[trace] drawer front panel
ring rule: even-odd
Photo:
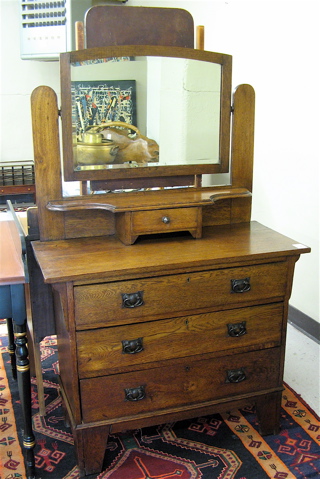
[[[282,262],[252,266],[157,277],[131,281],[124,281],[74,287],[76,323],[78,329],[87,329],[91,327],[97,327],[121,324],[125,321],[129,323],[189,314],[195,314],[197,310],[220,306],[224,308],[243,304],[254,301],[262,301],[274,298],[282,298],[286,290],[287,263]]]
[[[79,377],[86,378],[109,374],[137,368],[142,364],[188,356],[219,351],[230,350],[236,348],[260,349],[280,345],[283,310],[282,302],[267,305],[181,317],[117,327],[83,331],[77,332],[77,342]]]
[[[170,362],[168,366],[164,367],[91,379],[84,379],[80,381],[80,385],[83,421],[86,423],[95,421],[140,415],[192,404],[198,405],[226,397],[228,398],[278,387],[280,379],[279,374],[280,348],[265,350],[228,356],[216,359],[194,361],[190,358],[183,361]]]
[[[134,212],[132,214],[132,234],[157,233],[187,230],[197,228],[199,220],[201,219],[201,209],[196,207],[188,208],[166,209],[148,211]]]

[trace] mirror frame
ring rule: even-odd
[[[137,179],[161,177],[184,176],[223,173],[229,173],[230,148],[231,108],[232,56],[230,55],[201,50],[179,47],[147,46],[128,45],[124,46],[99,47],[63,53],[60,55],[61,85],[61,107],[62,133],[63,167],[65,181],[80,181]],[[221,93],[220,126],[219,138],[220,144],[220,162],[215,164],[187,165],[146,166],[137,168],[125,168],[81,170],[74,170],[72,138],[71,70],[71,65],[74,63],[102,58],[123,57],[129,57],[150,56],[175,57],[179,58],[199,60],[221,65]]]

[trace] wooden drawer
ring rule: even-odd
[[[99,376],[133,370],[153,362],[196,355],[200,353],[209,353],[237,348],[259,349],[281,345],[281,330],[283,314],[283,303],[276,303],[267,305],[181,317],[117,327],[82,331],[77,333],[78,370],[80,378]]]
[[[193,314],[198,312],[221,307],[225,309],[256,301],[260,303],[273,300],[280,300],[285,296],[287,277],[287,262],[278,262],[245,267],[231,268],[185,274],[171,275],[131,281],[126,281],[80,286],[74,287],[75,305],[75,315],[77,329],[85,329],[135,322],[139,322],[161,318]],[[233,281],[240,281],[235,285],[232,291],[232,286]]]
[[[84,423],[133,416],[142,416],[146,414],[161,411],[192,404],[198,405],[226,397],[230,398],[241,395],[271,389],[279,386],[279,373],[280,347],[266,350],[227,356],[222,358],[201,360],[196,361],[191,358],[183,360],[169,361],[168,366],[97,378],[80,380],[80,384],[82,415]]]
[[[193,207],[189,208],[183,208],[165,209],[146,211],[141,211],[133,212],[131,217],[132,227],[132,233],[138,235],[152,233],[161,233],[179,231],[183,231],[196,230],[200,226],[200,232],[201,230],[201,208],[197,207]]]

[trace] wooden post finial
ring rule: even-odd
[[[196,49],[203,50],[204,50],[204,26],[201,25],[196,27]]]

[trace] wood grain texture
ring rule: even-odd
[[[257,406],[263,432],[268,433],[278,429],[285,346],[285,330],[288,300],[291,292],[294,265],[301,254],[311,250],[257,223],[256,222],[205,228],[203,238],[197,241],[186,235],[152,238],[140,238],[134,246],[125,246],[113,236],[96,237],[34,243],[34,250],[48,282],[53,282],[56,293],[56,315],[63,395],[70,415],[80,470],[99,473],[103,459],[105,441],[109,431],[113,432],[227,410],[253,401]],[[132,341],[142,337],[143,347],[139,353],[127,355],[123,352],[122,341]],[[232,338],[227,333],[227,324],[246,321],[246,335]],[[133,308],[124,308],[122,294],[142,293],[143,302]],[[250,290],[238,294],[232,291],[231,280],[250,277]],[[127,388],[135,397],[137,387],[142,393],[140,401],[129,401]],[[88,455],[87,442],[98,441],[93,455]],[[241,375],[241,381],[230,381],[229,374]]]
[[[53,298],[51,285],[44,283],[40,267],[34,257],[31,241],[27,238],[26,244],[27,246],[27,264],[28,268],[31,298],[32,323],[33,327],[33,338],[36,344],[43,340],[47,336],[56,334],[55,328],[55,324],[53,308]]]
[[[139,322],[164,317],[171,317],[179,315],[192,314],[207,310],[236,307],[257,301],[269,301],[284,298],[286,287],[287,265],[285,261],[280,262],[241,267],[172,275],[128,281],[121,281],[92,285],[75,287],[75,318],[78,329],[85,329],[131,322]],[[123,308],[122,303],[122,294],[132,294],[140,291],[143,292],[143,305],[133,308]],[[231,280],[246,278],[250,277],[251,290],[244,293],[238,294],[231,292]]]
[[[85,283],[129,279],[139,275],[139,277],[156,276],[168,273],[170,267],[170,274],[202,269],[210,269],[229,264],[238,265],[260,261],[265,262],[272,261],[290,256],[299,257],[300,254],[310,252],[310,248],[293,246],[297,242],[274,231],[256,222],[217,226],[205,229],[201,241],[195,240],[189,235],[165,238],[142,238],[133,246],[125,246],[115,237],[100,237],[44,242],[32,242],[36,258],[40,265],[46,282],[53,283],[64,281],[72,281]]]
[[[36,187],[37,189],[37,200],[40,236],[42,241],[64,238],[64,220],[62,215],[55,215],[46,208],[47,204],[52,197],[62,199],[59,133],[58,123],[59,115],[57,104],[57,98],[55,93],[50,87],[40,86],[33,91],[31,98],[32,124],[33,136]]]
[[[77,348],[79,371],[79,377],[83,378],[150,368],[160,366],[160,362],[179,357],[192,356],[197,356],[201,348],[201,354],[217,353],[217,357],[224,355],[231,349],[233,353],[277,346],[281,344],[282,334],[283,308],[282,302],[272,304],[231,310],[227,312],[221,311],[146,322],[108,328],[88,330],[77,333]],[[143,351],[133,354],[123,354],[122,341],[132,341],[142,337]],[[246,334],[238,337],[229,337],[227,324],[237,323],[246,321]],[[272,323],[268,320],[272,316]]]
[[[279,391],[257,398],[256,403],[256,407],[257,415],[259,423],[259,430],[260,434],[265,435],[278,435],[280,428],[280,423],[281,403],[282,393],[283,392]]]
[[[188,208],[173,208],[155,210],[150,212],[140,211],[132,213],[132,228],[133,232],[138,234],[157,233],[163,233],[173,231],[181,231],[185,230],[196,229],[199,223],[199,210],[202,210],[198,207],[192,207]],[[167,223],[162,219],[167,218]],[[201,222],[201,215],[200,220]]]
[[[57,214],[64,215],[65,227],[65,235],[66,239],[85,237],[106,236],[115,234],[115,215],[110,212],[99,210],[75,211]]]
[[[204,31],[204,26],[200,25],[196,27],[196,47],[197,49],[204,50],[204,41],[205,39],[204,35],[205,29]]]
[[[251,193],[245,188],[235,188],[228,186],[226,187],[210,187],[202,189],[191,188],[189,189],[158,190],[122,193],[116,193],[89,195],[82,197],[71,197],[63,199],[52,199],[48,204],[48,209],[52,211],[75,211],[100,209],[116,213],[120,213],[128,211],[153,210],[157,210],[161,208],[172,208],[210,205],[220,200],[225,200],[237,198],[251,197]]]
[[[155,368],[98,378],[84,379],[80,381],[80,390],[84,423],[130,416],[142,416],[146,413],[162,411],[189,404],[200,404],[226,397],[236,397],[247,392],[271,389],[279,386],[279,372],[278,367],[280,348],[273,348],[264,350],[226,356],[217,360],[211,359],[205,359],[185,358],[180,361],[171,361],[167,367]],[[136,402],[126,401],[124,392],[126,388],[134,388],[145,385],[146,398]],[[246,371],[246,380],[236,384],[227,381],[227,370],[242,368]]]
[[[231,155],[232,159],[231,180],[231,184],[235,187],[242,187],[252,191],[253,158],[254,148],[254,128],[255,106],[255,92],[251,85],[244,84],[237,87],[234,93],[233,102],[233,108],[232,147]]]
[[[77,464],[79,469],[80,477],[93,474],[94,473],[102,470],[105,450],[110,430],[110,426],[101,426],[96,425],[95,427],[87,428],[83,428],[75,427],[73,434],[75,441],[77,456]]]
[[[60,379],[63,388],[68,398],[68,403],[73,421],[77,424],[81,423],[81,414],[79,401],[77,381],[78,375],[76,357],[76,343],[72,303],[70,306],[70,293],[72,296],[72,288],[68,284],[64,283],[55,285],[53,293],[56,331],[58,339],[58,351],[60,366]]]
[[[75,46],[76,50],[80,50],[85,48],[84,28],[84,26],[83,22],[79,21],[76,21],[75,24]]]
[[[118,180],[96,180],[90,182],[90,190],[96,192],[102,191],[127,189],[138,188],[144,189],[147,188],[159,188],[179,186],[193,186],[195,183],[195,178],[193,174],[189,176],[175,176],[165,177],[167,176],[152,178],[153,177],[140,179],[138,178],[133,179],[129,178],[125,178]]]
[[[278,391],[262,390],[258,392],[254,392],[240,395],[236,397],[232,397],[220,399],[199,405],[190,404],[185,406],[176,407],[169,410],[164,410],[155,415],[151,413],[136,417],[124,418],[122,417],[117,420],[112,421],[112,432],[115,433],[125,431],[129,429],[134,429],[151,426],[168,422],[175,422],[179,420],[190,419],[190,417],[197,417],[220,413],[224,413],[231,410],[238,409],[254,405],[260,400],[261,407],[263,408],[264,398],[268,399],[270,397],[269,403],[280,401],[283,387],[273,388]],[[266,425],[270,431],[270,423],[266,413],[265,415]],[[272,408],[277,408],[277,405],[271,404]],[[275,425],[274,431],[279,426]],[[274,419],[274,414],[271,418]]]
[[[86,48],[111,45],[159,45],[176,46],[194,48],[194,28],[193,19],[190,13],[183,9],[139,7],[127,7],[123,8],[116,6],[99,5],[93,7],[88,11],[85,19],[86,41]]]

